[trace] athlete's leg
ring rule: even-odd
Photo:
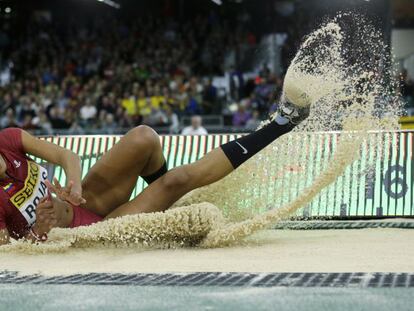
[[[226,144],[212,151],[195,163],[179,167],[170,171],[148,187],[133,200],[120,206],[106,217],[111,218],[131,214],[160,211],[164,211],[185,194],[194,189],[217,181],[227,175],[255,154],[264,148],[277,138],[291,131],[297,123],[292,121],[300,121],[308,115],[308,111],[304,111],[302,114],[293,118],[289,115],[279,115],[267,125],[261,129],[253,133]],[[295,110],[296,116],[299,111]],[[293,113],[290,109],[288,112]]]
[[[222,178],[234,170],[233,166],[220,148],[217,148],[212,151],[195,163],[186,165],[170,170],[168,173],[161,177],[149,186],[133,200],[122,205],[109,214],[106,218],[112,218],[132,214],[163,211],[170,207],[176,201],[185,194],[194,189],[214,182]]]
[[[155,131],[146,126],[140,126],[130,131],[89,170],[82,183],[83,191],[83,195],[87,202],[84,207],[93,212],[99,215],[104,216],[108,215],[113,209],[123,204],[129,200],[133,190],[136,185],[138,176],[149,176],[151,182],[151,175],[155,172],[159,172],[165,162],[160,143],[159,138]]]

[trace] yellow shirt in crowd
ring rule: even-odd
[[[137,106],[139,110],[139,114],[143,116],[146,116],[150,114],[151,113],[151,109],[150,105],[147,104],[147,99],[145,98],[141,98],[137,100]]]
[[[165,100],[165,97],[163,96],[153,96],[150,98],[151,102],[151,106],[154,108],[158,109]]]
[[[132,97],[128,98],[124,98],[122,101],[122,107],[126,109],[128,115],[133,116],[134,116],[138,113],[135,101],[136,100]]]
[[[153,96],[149,98],[140,98],[136,100],[132,97],[123,99],[122,101],[122,105],[130,116],[134,116],[138,114],[145,116],[150,114],[152,108],[159,109],[166,99],[164,96]],[[169,103],[172,104],[172,100],[170,98]]]

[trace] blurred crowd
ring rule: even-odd
[[[0,78],[0,128],[19,126],[29,131],[51,134],[58,132],[77,134],[96,132],[112,134],[121,133],[130,128],[142,124],[164,129],[168,133],[176,134],[182,131],[183,117],[213,115],[223,115],[224,124],[238,130],[255,130],[266,117],[277,109],[277,99],[282,92],[283,76],[276,76],[265,63],[257,74],[246,77],[230,60],[235,58],[234,52],[257,48],[258,39],[243,20],[248,20],[247,15],[234,21],[214,13],[196,16],[186,22],[179,22],[171,18],[144,17],[128,22],[113,17],[93,19],[86,24],[76,22],[60,24],[46,19],[34,19],[27,22],[24,29],[20,29],[14,33],[0,30],[0,54],[3,66]],[[285,26],[288,37],[281,49],[282,70],[286,70],[299,42],[298,28]],[[414,82],[405,71],[401,80],[401,91],[407,106],[408,113],[414,116]],[[191,120],[191,132],[204,133],[201,118],[196,117]],[[213,77],[225,75],[229,86],[224,92],[223,87],[213,83]]]
[[[8,41],[6,56],[10,67],[8,81],[0,89],[0,127],[19,126],[28,130],[38,129],[51,133],[54,129],[80,133],[89,129],[102,130],[109,133],[119,128],[126,129],[139,124],[154,126],[170,126],[173,133],[179,131],[178,120],[182,115],[221,114],[219,90],[213,85],[211,76],[224,74],[226,53],[242,45],[254,46],[256,42],[255,36],[241,25],[234,27],[225,19],[212,14],[205,16],[197,16],[185,23],[179,23],[171,19],[159,19],[152,17],[140,18],[128,24],[114,18],[93,20],[86,26],[74,23],[67,25],[58,25],[46,20],[34,20],[27,23],[26,30],[19,32],[19,36]]]

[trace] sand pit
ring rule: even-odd
[[[299,96],[312,103],[311,116],[294,130],[299,133],[342,129],[329,157],[320,172],[298,174],[296,180],[278,184],[273,172],[280,172],[280,165],[295,165],[314,162],[318,157],[318,148],[302,148],[303,144],[290,144],[283,137],[261,152],[233,173],[213,185],[200,189],[176,203],[180,207],[160,213],[132,215],[73,230],[56,230],[51,232],[48,242],[38,246],[18,242],[3,247],[0,253],[0,270],[15,270],[24,273],[65,274],[100,272],[143,272],[240,271],[246,272],[339,271],[411,271],[414,264],[410,264],[412,235],[410,231],[392,229],[324,231],[260,231],[268,228],[308,205],[324,189],[334,182],[358,158],[371,130],[392,130],[398,128],[399,97],[389,93],[389,84],[385,87],[383,76],[374,74],[380,63],[365,63],[361,57],[351,66],[345,58],[347,35],[337,22],[329,22],[308,36],[289,67],[283,88],[301,90]],[[361,41],[366,42],[367,56],[382,51],[383,45],[373,32]],[[390,98],[390,105],[377,107],[377,94],[388,94]],[[176,245],[181,246],[199,245],[203,248],[164,249]],[[366,164],[368,172],[374,168],[374,157]],[[290,195],[293,188],[296,195]],[[281,198],[277,205],[275,198]]]
[[[217,249],[194,249],[196,248],[160,250],[138,248],[74,249],[62,254],[29,255],[25,254],[0,253],[0,270],[18,271],[23,274],[64,275],[95,272],[126,273],[203,272],[315,272],[405,272],[414,270],[414,236],[412,230],[402,229],[362,229],[360,230],[315,230],[307,231],[285,230],[270,230],[259,233],[251,237],[242,245]]]

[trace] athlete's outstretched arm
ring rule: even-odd
[[[25,152],[36,157],[43,159],[51,163],[61,166],[64,170],[67,177],[67,182],[66,189],[61,189],[64,193],[67,189],[68,194],[64,200],[67,200],[76,205],[84,203],[84,199],[82,198],[81,175],[80,159],[78,155],[71,151],[49,142],[37,138],[22,130],[22,143]]]

